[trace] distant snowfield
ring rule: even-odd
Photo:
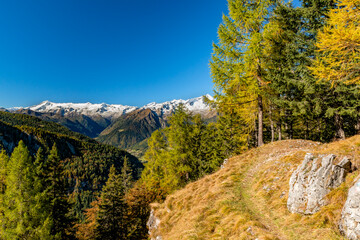
[[[100,115],[101,116],[107,118],[119,117],[120,116],[131,112],[137,109],[146,109],[148,108],[161,114],[166,115],[171,113],[181,104],[183,104],[185,108],[192,112],[198,112],[209,111],[210,109],[203,100],[203,96],[186,100],[181,100],[183,99],[169,101],[161,103],[157,103],[153,102],[141,107],[123,105],[115,104],[107,104],[103,103],[99,104],[85,103],[56,103],[48,101],[45,101],[37,105],[28,107],[20,108],[14,108],[10,110],[27,109],[34,111],[45,113],[55,113],[65,115],[74,114],[72,113],[82,114],[88,116]],[[213,101],[213,97],[207,93],[206,97]]]

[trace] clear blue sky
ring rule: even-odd
[[[34,1],[24,0],[0,0],[0,106],[7,107],[34,105],[44,100],[59,102],[101,102],[134,105],[142,105],[152,101],[158,102],[180,98],[194,97],[212,92],[212,84],[209,74],[208,62],[212,51],[212,42],[217,42],[217,27],[221,23],[222,13],[227,13],[227,0],[221,0],[115,0],[111,1],[95,0],[38,0]]]
[[[217,42],[217,29],[222,20],[222,14],[227,12],[227,0],[72,0],[0,0],[0,107],[27,106],[37,104],[44,100],[59,102],[85,102],[135,105],[140,106],[153,101],[160,102],[174,99],[196,97],[212,92],[212,84],[208,66],[212,50],[212,42]]]

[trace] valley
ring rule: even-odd
[[[0,240],[316,240],[360,240],[360,0],[305,0],[283,1],[262,0],[152,1],[34,1],[0,1],[0,67]]]
[[[7,111],[38,117],[43,120],[55,122],[68,128],[69,130],[83,134],[100,142],[112,145],[126,150],[134,154],[141,159],[147,148],[147,140],[155,130],[166,127],[168,119],[179,105],[183,104],[187,110],[193,114],[200,114],[204,120],[210,121],[214,121],[216,117],[216,111],[210,109],[203,100],[203,96],[186,100],[174,100],[162,103],[150,103],[140,107],[121,105],[81,103],[56,103],[45,101],[37,105],[28,107],[7,109]],[[211,100],[214,98],[207,94],[206,97]]]

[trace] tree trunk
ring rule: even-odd
[[[259,147],[263,145],[264,144],[263,139],[263,107],[262,98],[259,94],[258,97],[258,145]]]
[[[309,137],[309,122],[310,121],[306,120],[306,128],[305,135],[305,139],[306,141]]]
[[[274,142],[275,133],[274,130],[274,123],[272,119],[272,114],[271,105],[270,108],[269,113],[270,117],[270,121],[271,133],[271,142]]]
[[[256,120],[254,122],[254,136],[255,138],[254,145],[257,145],[258,143],[258,129],[257,124],[258,124]]]
[[[341,140],[345,139],[345,133],[343,129],[343,123],[342,118],[339,114],[335,114],[334,116],[335,126],[336,128],[335,139],[343,139]]]
[[[359,118],[355,126],[356,134],[360,134],[360,118]]]
[[[278,123],[278,140],[281,141],[282,139],[282,134],[281,123],[282,122]]]

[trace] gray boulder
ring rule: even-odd
[[[161,235],[157,235],[156,233],[160,224],[160,219],[155,216],[154,211],[152,208],[150,214],[148,221],[147,222],[147,226],[149,230],[149,234],[151,238],[151,240],[162,240],[162,236]]]
[[[353,240],[358,239],[360,239],[360,180],[358,180],[354,185],[354,186],[350,188],[347,199],[342,211],[341,219],[339,224],[339,228],[342,233],[349,239]]]
[[[351,163],[349,159],[345,158],[338,164],[333,164],[336,156],[332,154],[324,156],[323,154],[316,157],[312,153],[307,153],[303,162],[293,173],[290,179],[290,186],[289,195],[287,203],[287,206],[290,212],[294,213],[309,214],[313,214],[320,210],[320,208],[326,204],[324,197],[333,189],[339,186],[345,179],[346,175],[351,169]]]

